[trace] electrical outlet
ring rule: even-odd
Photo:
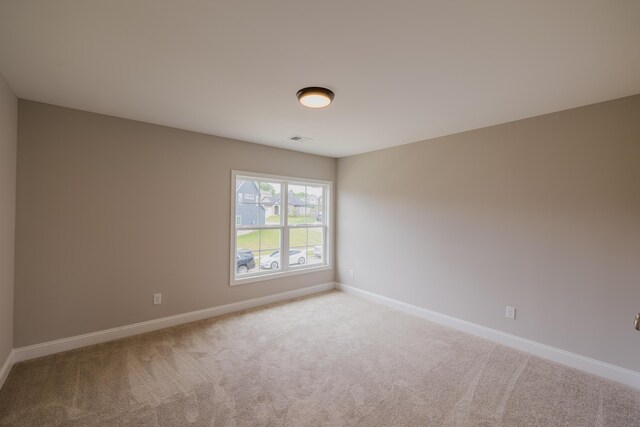
[[[350,269],[350,278],[353,279],[354,279],[355,273],[354,274],[354,269]]]
[[[516,308],[511,306],[506,306],[506,317],[510,319],[515,320],[516,316]]]
[[[156,293],[158,294],[154,294],[153,299],[153,303],[154,305],[161,304],[162,300],[162,294],[160,293]]]

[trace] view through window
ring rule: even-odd
[[[328,203],[330,192],[330,183],[291,178],[234,173],[234,208],[235,238],[232,244],[232,256],[235,260],[232,277],[240,282],[251,281],[250,278],[322,267],[327,265]]]

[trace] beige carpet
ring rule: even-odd
[[[16,365],[0,393],[0,426],[116,426],[123,425],[148,426],[281,426],[405,425],[452,426],[640,426],[640,391],[577,371],[338,292],[328,293],[60,354]]]

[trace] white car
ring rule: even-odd
[[[264,269],[276,269],[280,268],[280,251],[278,250],[265,257],[260,259],[260,267]],[[305,253],[301,250],[291,249],[289,252],[289,265],[293,265],[297,264],[301,265],[306,263],[306,257]]]

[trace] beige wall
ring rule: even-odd
[[[634,316],[640,311],[640,95],[338,160],[337,280],[379,294],[640,372],[640,334],[632,328]],[[505,305],[516,305],[519,317],[514,321],[505,318]],[[351,280],[349,270],[354,269],[355,277]]]
[[[17,347],[191,311],[333,281],[334,271],[326,271],[233,287],[229,287],[230,182],[233,169],[328,180],[335,180],[336,159],[311,155],[21,100],[19,106],[18,189],[16,251],[15,341]],[[152,306],[152,295],[155,291],[163,293],[163,304]]]
[[[16,161],[18,106],[17,99],[3,77],[0,74],[0,368],[13,348],[13,312],[14,278],[14,243],[15,227]]]

